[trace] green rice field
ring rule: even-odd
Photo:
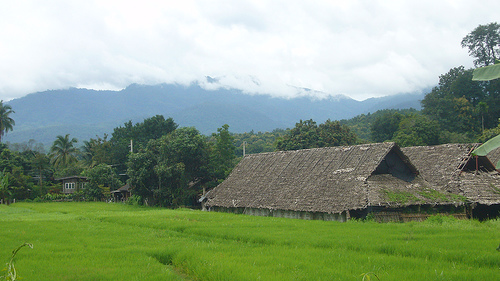
[[[15,258],[15,267],[21,280],[500,280],[500,220],[479,221],[460,221],[446,217],[432,217],[425,222],[403,223],[384,223],[353,221],[345,223],[248,216],[183,209],[173,210],[108,203],[59,202],[55,203],[18,203],[8,206],[0,204],[0,269],[4,269],[14,249],[26,242],[33,244],[33,248],[21,247]]]

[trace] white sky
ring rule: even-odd
[[[206,75],[219,79],[218,85],[206,85],[237,88],[250,93],[265,93],[277,96],[297,96],[297,88],[308,88],[321,92],[316,95],[332,95],[343,94],[359,100],[370,97],[417,91],[437,84],[439,75],[456,66],[472,67],[472,59],[460,45],[461,39],[478,25],[499,21],[500,0],[462,1],[421,0],[407,1],[346,0],[312,1],[295,0],[273,1],[215,0],[205,1],[178,0],[172,1],[125,1],[85,0],[81,1],[17,0],[0,2],[0,98],[5,101],[38,91],[75,87],[118,90],[132,83],[146,84],[169,83],[189,84],[194,81],[205,81]]]

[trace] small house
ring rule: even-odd
[[[127,184],[117,189],[118,190],[111,191],[111,193],[115,202],[125,201],[130,197],[131,193],[131,187],[127,182]]]
[[[291,151],[283,151],[248,155],[242,159],[225,181],[204,195],[202,204],[204,209],[210,211],[222,211],[255,215],[310,219],[315,219],[345,221],[351,218],[363,218],[370,214],[376,214],[381,221],[393,220],[402,221],[406,210],[418,213],[421,207],[441,205],[452,206],[460,204],[459,199],[435,188],[421,177],[418,170],[395,143],[378,143],[349,146],[317,148]],[[428,196],[429,192],[441,194],[437,199]]]
[[[68,176],[70,177],[66,177],[55,179],[62,182],[62,193],[65,194],[71,194],[75,192],[84,188],[85,188],[85,184],[87,183],[87,177],[79,176]]]

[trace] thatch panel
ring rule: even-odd
[[[418,176],[410,183],[400,179],[387,175],[373,175],[368,179],[368,183],[370,186],[368,194],[369,206],[384,206],[397,207],[415,205],[432,205],[449,204],[460,205],[464,204],[462,198],[450,193],[445,190],[438,187],[433,187],[420,176]]]
[[[422,146],[402,148],[403,153],[406,155],[419,171],[426,180],[437,185],[445,186],[450,181],[452,176],[458,173],[460,166],[466,163],[470,158],[469,152],[478,145],[470,144],[443,144],[445,145],[431,146]]]
[[[260,192],[254,194],[254,201],[246,207],[259,208],[265,208],[276,209],[279,202],[275,200],[269,200],[269,198],[282,198],[294,190],[287,190],[286,186],[288,185],[287,181],[297,181],[298,175],[290,175],[289,170],[297,170],[300,161],[297,161],[297,153],[276,153],[277,157],[264,157],[267,158],[274,158],[277,160],[273,163],[273,167],[258,167],[259,172],[264,168],[263,172],[254,176],[259,178]],[[253,188],[259,188],[258,186]]]
[[[495,172],[481,172],[477,173],[471,172],[465,172],[460,175],[460,180],[459,187],[465,197],[472,202],[474,202],[485,205],[500,204],[500,175]]]

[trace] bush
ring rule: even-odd
[[[139,205],[143,205],[143,200],[141,196],[137,195],[132,195],[127,199],[126,204],[131,205],[135,205],[135,206]]]
[[[457,220],[455,217],[451,216],[442,215],[438,214],[440,215],[434,215],[429,217],[426,221],[426,222],[434,224],[442,224],[446,222],[447,223],[456,222]]]

